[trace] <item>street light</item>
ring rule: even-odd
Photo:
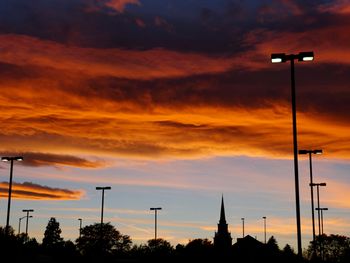
[[[157,207],[155,208],[150,208],[150,210],[155,211],[155,242],[157,239],[157,212],[158,210],[162,210],[162,209],[161,207]]]
[[[245,237],[244,224],[244,222],[245,218],[241,218],[242,222],[242,226],[243,238]]]
[[[28,234],[28,222],[29,214],[30,212],[34,212],[34,210],[32,209],[24,209],[21,211],[27,213],[26,218],[26,238]]]
[[[315,242],[315,228],[314,211],[314,201],[313,188],[312,184],[313,184],[312,163],[312,154],[321,154],[324,152],[321,150],[299,150],[299,154],[308,154],[309,156],[310,177],[310,181],[311,199],[311,204],[312,216],[313,242]]]
[[[301,52],[298,54],[290,54],[288,55],[284,53],[277,53],[271,55],[271,63],[280,63],[290,61],[291,67],[291,91],[292,109],[293,131],[293,138],[294,160],[295,186],[296,210],[297,232],[298,257],[302,257],[301,229],[300,212],[299,184],[298,165],[298,157],[297,134],[296,111],[295,81],[294,60],[303,61],[312,61],[314,58],[314,52]]]
[[[107,186],[105,187],[96,187],[96,190],[102,190],[102,198],[101,213],[101,230],[102,228],[103,220],[104,204],[104,191],[107,190],[111,190],[111,187]]]
[[[82,219],[81,218],[77,219],[80,221],[79,230],[79,238],[81,238],[82,222]]]
[[[266,245],[266,216],[262,217],[264,221],[264,242]]]
[[[23,161],[23,157],[19,156],[14,156],[16,157],[3,157],[2,156],[1,161],[6,162],[11,162],[10,169],[10,178],[9,182],[8,199],[7,215],[6,224],[6,228],[5,231],[7,236],[9,233],[9,229],[10,211],[11,201],[12,187],[13,169],[13,161]]]
[[[314,184],[310,184],[310,186],[316,186],[317,188],[317,209],[316,209],[318,212],[318,219],[319,231],[319,235],[321,235],[321,224],[320,220],[321,222],[320,215],[320,205],[319,190],[319,186],[326,186],[326,183],[312,183]]]
[[[19,220],[18,234],[20,234],[21,223],[22,219],[26,218],[28,216],[22,216],[24,217],[20,217]],[[32,218],[34,216],[29,216],[29,218]]]
[[[323,211],[328,211],[328,208],[316,208],[314,209],[320,211],[321,215],[321,232],[322,236],[324,233],[323,228],[324,230],[323,225]]]

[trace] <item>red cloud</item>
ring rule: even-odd
[[[106,6],[114,9],[118,11],[119,12],[124,12],[125,6],[129,4],[141,5],[139,1],[140,0],[107,0],[105,4]]]

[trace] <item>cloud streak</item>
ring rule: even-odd
[[[23,162],[20,163],[21,165],[34,167],[49,166],[59,167],[63,166],[67,166],[83,168],[98,168],[105,167],[106,163],[102,161],[92,161],[74,156],[68,155],[63,155],[47,153],[33,152],[23,152],[19,153],[7,152],[1,152],[0,155],[5,156],[23,156],[24,158]]]
[[[12,188],[12,197],[17,199],[30,200],[77,200],[81,199],[84,194],[83,190],[71,190],[67,189],[55,188],[40,185],[29,182],[25,182],[23,183],[13,183]],[[8,198],[8,182],[0,182],[0,198]]]

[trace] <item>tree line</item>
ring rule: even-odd
[[[326,235],[318,236],[315,243],[311,243],[304,253],[303,259],[299,259],[292,248],[288,244],[281,250],[276,240],[272,235],[265,245],[249,236],[243,239],[239,239],[231,248],[224,250],[216,246],[208,239],[192,239],[185,245],[179,244],[174,246],[165,239],[149,239],[146,244],[137,245],[132,243],[130,236],[121,234],[111,223],[97,223],[83,227],[78,238],[73,242],[69,240],[65,241],[61,236],[61,229],[58,221],[53,217],[49,219],[41,244],[34,238],[30,238],[24,234],[15,234],[11,227],[6,234],[5,228],[0,227],[0,254],[2,258],[11,259],[7,262],[126,262],[233,262],[242,263],[269,262],[284,262],[288,263],[301,262],[313,262],[346,263],[350,262],[350,237],[338,235]]]

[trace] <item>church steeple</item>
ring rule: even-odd
[[[220,214],[220,218],[217,232],[215,233],[214,242],[214,246],[218,249],[223,250],[227,250],[231,247],[232,243],[232,239],[230,234],[228,231],[228,225],[226,222],[225,214],[224,201],[223,195],[222,194],[221,207]]]
[[[226,224],[225,212],[224,203],[224,199],[222,194],[221,206],[220,219],[219,224]]]

